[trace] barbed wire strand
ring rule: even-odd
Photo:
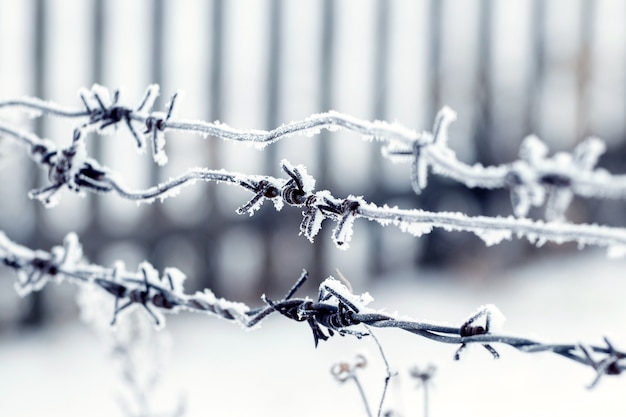
[[[321,282],[317,299],[293,297],[309,276],[305,271],[282,300],[274,301],[263,296],[266,306],[252,309],[245,304],[218,298],[208,289],[190,295],[183,293],[184,274],[175,268],[166,268],[160,275],[149,262],[141,262],[137,272],[128,272],[121,263],[109,268],[86,262],[82,256],[82,249],[75,234],[70,234],[65,238],[63,246],[56,246],[49,251],[33,250],[10,240],[4,233],[0,233],[0,263],[17,272],[16,290],[23,296],[42,289],[49,281],[94,285],[112,296],[114,305],[112,323],[124,312],[141,306],[152,318],[158,328],[166,325],[163,314],[186,310],[214,315],[239,324],[247,328],[256,326],[273,313],[278,313],[293,321],[307,323],[312,330],[315,345],[330,338],[337,333],[343,336],[350,335],[360,338],[369,336],[371,331],[358,331],[358,326],[365,325],[374,328],[392,328],[402,330],[441,343],[459,345],[456,356],[467,344],[481,344],[496,357],[500,357],[491,344],[508,345],[526,353],[550,352],[594,369],[596,375],[589,387],[594,388],[603,376],[621,374],[626,368],[626,352],[619,350],[605,337],[603,346],[584,344],[558,344],[546,343],[527,338],[503,334],[489,327],[489,318],[496,308],[492,306],[483,307],[459,327],[447,326],[400,317],[366,307],[370,300],[368,294],[357,296],[338,280],[331,277]],[[485,324],[478,324],[478,319],[485,317]]]
[[[337,247],[348,248],[351,238],[355,218],[362,218],[377,222],[383,226],[392,225],[407,233],[418,236],[429,233],[436,227],[449,231],[464,231],[473,233],[485,241],[488,246],[517,237],[526,237],[530,242],[540,246],[548,241],[557,243],[576,242],[580,245],[595,245],[608,247],[612,254],[619,255],[626,251],[626,229],[606,226],[537,221],[525,218],[505,217],[471,216],[450,212],[433,212],[417,209],[401,209],[396,207],[380,206],[367,202],[361,197],[349,196],[345,198],[334,197],[329,191],[314,191],[315,180],[302,165],[294,166],[284,159],[280,166],[287,175],[287,179],[270,176],[252,175],[200,168],[192,169],[179,176],[152,187],[138,190],[129,189],[118,179],[120,175],[99,164],[96,160],[89,158],[83,143],[75,142],[65,148],[57,149],[51,141],[42,139],[33,134],[15,129],[0,122],[0,131],[21,141],[30,147],[30,156],[39,165],[47,167],[51,184],[30,192],[31,198],[38,198],[46,204],[54,204],[59,191],[64,187],[76,192],[114,193],[123,198],[140,202],[151,202],[158,198],[162,200],[177,194],[180,188],[200,180],[234,184],[254,193],[254,197],[236,211],[240,214],[247,213],[251,215],[260,208],[264,200],[272,200],[278,210],[285,204],[304,209],[300,230],[311,242],[321,229],[323,220],[331,220],[336,222],[332,237]]]
[[[386,143],[384,155],[390,158],[410,160],[412,167],[412,183],[416,193],[426,186],[428,170],[451,178],[469,187],[510,188],[515,215],[524,216],[530,206],[541,206],[547,197],[547,218],[560,221],[574,193],[585,197],[618,198],[626,197],[626,175],[616,176],[595,167],[605,145],[595,137],[585,141],[570,154],[559,154],[547,159],[547,147],[535,137],[527,137],[520,149],[520,160],[500,166],[467,165],[457,160],[452,150],[447,147],[447,128],[457,115],[446,107],[437,115],[432,132],[417,133],[398,125],[384,122],[366,122],[334,112],[324,113],[268,131],[234,129],[220,123],[190,122],[172,119],[176,95],[171,99],[166,112],[152,112],[159,86],[150,85],[138,107],[132,108],[119,104],[119,91],[110,100],[108,90],[98,86],[79,94],[85,109],[76,111],[37,99],[2,100],[0,108],[19,107],[61,117],[89,119],[75,128],[71,145],[60,149],[52,142],[0,122],[0,132],[17,139],[29,147],[30,156],[36,163],[48,167],[50,184],[29,194],[47,203],[64,186],[74,191],[114,192],[123,197],[144,201],[167,197],[180,186],[198,180],[234,183],[255,193],[254,197],[237,211],[253,214],[265,199],[271,199],[279,209],[284,203],[304,209],[300,231],[312,241],[326,218],[337,221],[333,236],[337,245],[346,247],[352,234],[352,223],[359,216],[384,224],[392,224],[416,235],[427,233],[434,227],[474,232],[488,243],[494,244],[515,234],[540,244],[548,240],[557,242],[574,241],[584,244],[625,247],[625,230],[603,226],[537,222],[526,219],[471,217],[458,213],[439,213],[375,206],[359,197],[335,198],[327,191],[314,192],[314,181],[301,166],[295,167],[283,160],[282,167],[290,178],[286,180],[263,176],[249,176],[222,171],[192,170],[175,179],[143,191],[130,191],[123,187],[115,174],[87,156],[84,144],[85,131],[103,132],[124,122],[140,148],[145,148],[146,136],[152,143],[153,157],[158,164],[165,163],[163,132],[169,128],[265,145],[295,134],[316,134],[321,129],[347,129]],[[457,353],[468,343],[482,343],[496,358],[497,352],[488,344],[497,343],[506,344],[526,352],[549,351],[593,368],[597,375],[591,386],[595,386],[602,376],[622,373],[625,352],[617,351],[605,337],[605,346],[544,344],[529,339],[497,334],[468,322],[457,328],[413,321],[358,307],[347,289],[329,278],[321,285],[318,301],[292,297],[307,275],[302,277],[284,299],[276,302],[264,297],[267,306],[252,310],[244,304],[216,298],[209,289],[189,296],[182,292],[182,272],[166,268],[162,276],[147,262],[142,263],[136,273],[130,273],[120,265],[110,268],[77,262],[78,244],[75,235],[68,235],[63,247],[55,247],[51,252],[34,251],[11,242],[4,234],[0,234],[0,254],[3,264],[18,272],[17,290],[23,295],[40,290],[51,279],[96,285],[114,297],[113,323],[120,313],[141,305],[159,326],[164,324],[162,313],[183,309],[208,312],[251,328],[275,311],[295,321],[306,321],[311,328],[316,344],[337,332],[362,337],[368,334],[351,329],[358,325],[398,328],[439,342],[461,345]],[[143,123],[146,130],[138,131],[134,123]]]
[[[515,216],[525,217],[531,207],[546,205],[546,219],[561,220],[574,195],[586,198],[626,199],[626,175],[613,175],[604,169],[594,169],[600,156],[607,148],[599,138],[591,137],[577,146],[571,154],[561,153],[548,157],[548,147],[535,136],[528,136],[520,145],[519,160],[495,166],[469,165],[459,161],[447,143],[448,127],[456,118],[455,112],[445,106],[436,116],[432,131],[417,132],[399,124],[380,121],[368,122],[334,111],[313,115],[303,120],[288,123],[271,130],[252,130],[236,129],[219,122],[189,121],[172,118],[177,93],[172,96],[166,112],[152,111],[154,102],[159,93],[159,85],[149,85],[139,105],[134,108],[119,103],[119,91],[110,92],[102,86],[94,85],[91,90],[82,89],[79,94],[84,109],[74,110],[35,98],[25,98],[0,101],[0,108],[24,108],[28,110],[67,118],[89,118],[77,127],[73,136],[83,137],[83,132],[96,130],[101,133],[110,127],[124,123],[141,149],[145,148],[145,141],[149,139],[155,161],[160,164],[166,163],[164,131],[177,130],[255,144],[261,147],[295,135],[316,135],[322,130],[346,130],[359,134],[365,139],[384,142],[383,155],[389,159],[410,162],[412,166],[412,186],[418,194],[427,184],[428,170],[461,183],[468,187],[505,188],[510,190]],[[134,124],[143,127],[140,132]]]

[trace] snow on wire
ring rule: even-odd
[[[374,300],[368,293],[356,295],[337,279],[329,277],[322,282],[316,299],[293,297],[308,277],[306,270],[282,299],[272,300],[263,295],[264,307],[251,308],[242,303],[218,298],[208,289],[188,295],[184,291],[185,275],[176,268],[165,268],[161,275],[149,262],[142,262],[136,272],[128,271],[121,262],[109,268],[87,262],[82,255],[82,249],[75,234],[68,234],[62,246],[55,246],[51,251],[33,250],[13,242],[0,232],[0,263],[15,271],[17,275],[16,290],[23,296],[42,289],[50,281],[95,286],[111,296],[113,306],[111,324],[115,324],[119,315],[134,308],[143,308],[152,318],[157,329],[165,325],[164,313],[175,313],[182,310],[207,313],[239,324],[246,328],[252,328],[272,314],[277,313],[295,322],[306,322],[312,332],[315,345],[337,334],[354,336],[359,338],[371,336],[367,327],[400,329],[437,342],[458,345],[454,358],[458,360],[468,343],[483,345],[496,359],[500,356],[492,344],[505,344],[527,353],[550,352],[590,367],[596,371],[596,376],[589,387],[594,387],[603,375],[619,375],[626,369],[626,352],[617,350],[606,337],[603,346],[583,344],[550,344],[502,333],[501,329],[504,317],[494,305],[482,306],[458,327],[454,327],[418,321],[367,307]]]
[[[248,142],[262,147],[294,135],[316,135],[323,129],[334,131],[341,129],[358,133],[365,139],[384,142],[383,156],[396,161],[409,161],[412,166],[412,186],[417,193],[426,187],[429,167],[436,174],[448,177],[469,187],[496,188],[509,188],[515,216],[524,217],[532,206],[539,207],[546,203],[546,219],[561,220],[573,196],[621,199],[626,198],[626,175],[612,175],[604,169],[595,169],[598,159],[606,150],[603,142],[593,136],[577,146],[572,153],[558,153],[549,158],[547,146],[536,136],[528,136],[520,145],[519,160],[496,166],[468,165],[458,160],[453,150],[447,145],[448,127],[456,118],[455,112],[445,106],[436,116],[432,131],[417,132],[395,123],[380,121],[368,122],[333,111],[313,115],[303,120],[289,123],[269,131],[236,129],[219,122],[192,121],[172,118],[177,93],[172,96],[165,112],[153,111],[154,102],[159,94],[159,86],[153,84],[148,87],[139,105],[135,108],[120,103],[120,91],[111,92],[100,85],[94,85],[91,90],[81,89],[79,96],[83,105],[83,109],[70,109],[36,98],[25,98],[0,101],[0,108],[24,108],[31,112],[42,113],[68,118],[87,119],[75,128],[74,141],[82,138],[86,132],[93,131],[100,133],[111,132],[109,128],[121,124],[125,125],[134,138],[139,149],[144,150],[148,141],[155,161],[161,165],[166,163],[164,132],[170,130],[184,131],[236,141]]]
[[[449,231],[470,231],[491,245],[516,236],[525,238],[539,246],[546,242],[577,242],[580,246],[595,245],[608,247],[611,256],[626,253],[626,229],[586,224],[571,224],[563,221],[563,214],[574,194],[589,197],[626,198],[626,176],[614,176],[601,169],[593,169],[605,147],[600,140],[592,138],[580,144],[571,155],[562,153],[547,159],[547,148],[534,136],[525,139],[520,150],[521,160],[495,167],[469,166],[457,160],[453,151],[447,147],[447,128],[456,115],[446,107],[437,115],[432,132],[417,133],[401,126],[384,122],[367,122],[334,112],[324,113],[268,131],[237,130],[220,123],[191,122],[172,118],[176,94],[171,99],[165,112],[153,112],[152,108],[158,92],[158,86],[152,84],[136,109],[119,104],[119,91],[114,92],[111,100],[107,89],[96,85],[89,91],[83,90],[79,93],[85,109],[79,110],[68,109],[34,98],[0,101],[0,108],[17,107],[61,117],[81,119],[68,146],[59,147],[54,142],[16,128],[0,121],[0,133],[18,140],[29,148],[29,155],[38,164],[48,170],[49,185],[30,192],[31,198],[37,198],[47,205],[56,203],[59,191],[65,187],[76,192],[116,193],[123,198],[143,202],[151,202],[158,198],[162,200],[178,193],[180,187],[199,181],[211,181],[235,184],[254,193],[251,200],[238,209],[238,213],[254,213],[266,199],[272,200],[279,211],[286,204],[304,209],[300,230],[310,241],[314,239],[326,218],[336,222],[333,238],[338,247],[349,247],[354,220],[360,217],[386,225],[393,225],[418,237],[440,227]],[[458,213],[436,212],[375,205],[356,195],[339,199],[326,190],[314,192],[315,182],[302,165],[294,166],[283,160],[280,164],[288,179],[200,168],[191,169],[175,178],[144,190],[132,190],[125,186],[119,175],[89,156],[85,145],[86,131],[104,132],[121,123],[128,128],[141,150],[146,148],[145,142],[150,141],[155,162],[166,164],[164,130],[180,130],[265,145],[296,134],[315,134],[321,129],[347,129],[386,143],[383,154],[392,159],[410,159],[413,167],[412,182],[417,192],[426,186],[428,168],[472,187],[510,188],[516,217],[473,217]],[[529,208],[543,204],[546,199],[547,223],[523,218]],[[138,130],[137,123],[143,124],[144,130]]]
[[[173,95],[163,112],[152,110],[160,87],[151,84],[136,107],[120,104],[120,93],[94,84],[92,89],[79,91],[82,108],[70,109],[34,97],[0,101],[0,108],[20,108],[30,112],[78,120],[70,144],[63,147],[54,142],[0,121],[0,135],[11,137],[27,147],[31,160],[48,171],[49,184],[28,194],[48,206],[54,204],[61,190],[114,194],[140,203],[173,197],[183,186],[202,180],[233,184],[252,192],[252,197],[236,211],[253,215],[267,199],[279,210],[288,205],[302,209],[300,232],[312,242],[326,219],[336,222],[332,238],[338,247],[347,248],[352,237],[354,220],[363,218],[419,236],[440,227],[448,231],[469,231],[491,245],[513,237],[524,237],[538,246],[548,241],[604,246],[614,255],[626,254],[626,228],[566,223],[563,215],[574,196],[626,199],[626,175],[615,175],[595,167],[606,146],[599,139],[591,138],[577,146],[571,154],[560,153],[548,158],[548,148],[535,136],[526,137],[520,148],[520,160],[497,166],[468,165],[458,160],[447,144],[448,128],[457,115],[447,107],[437,114],[432,131],[417,132],[399,125],[380,121],[370,122],[332,111],[287,124],[270,131],[235,129],[218,122],[177,120],[174,115],[177,94]],[[184,274],[174,268],[166,268],[161,275],[149,262],[142,262],[136,271],[127,271],[121,262],[110,268],[85,262],[77,236],[69,234],[62,245],[49,251],[33,250],[16,244],[0,231],[0,262],[17,273],[16,289],[22,296],[41,289],[50,281],[65,281],[98,287],[113,298],[112,325],[119,315],[141,306],[159,327],[164,325],[164,314],[185,310],[208,313],[252,328],[271,314],[278,313],[296,322],[306,322],[312,330],[315,344],[334,335],[369,336],[368,327],[395,327],[438,342],[459,345],[455,355],[457,360],[467,344],[479,343],[495,357],[500,356],[492,344],[506,344],[526,352],[549,351],[593,368],[597,372],[592,387],[605,375],[619,374],[626,369],[626,353],[618,350],[605,338],[605,346],[545,344],[529,339],[501,334],[495,323],[501,315],[495,306],[482,307],[459,327],[444,326],[402,318],[369,308],[370,295],[356,296],[342,284],[331,277],[322,282],[316,299],[293,297],[307,277],[304,273],[282,300],[263,298],[266,306],[253,309],[244,304],[218,298],[208,289],[189,295],[183,291]],[[284,178],[196,168],[148,189],[133,190],[125,186],[119,175],[88,155],[86,144],[87,133],[108,134],[120,125],[129,131],[140,151],[150,148],[154,161],[160,165],[167,164],[165,131],[176,130],[255,144],[260,148],[293,135],[316,135],[323,129],[353,131],[366,139],[383,142],[383,156],[394,161],[408,161],[411,165],[411,183],[416,194],[427,186],[429,171],[452,179],[468,187],[505,188],[510,190],[515,217],[468,216],[461,213],[434,212],[375,205],[358,196],[336,197],[327,190],[315,191],[315,180],[303,166],[281,161]],[[530,208],[545,205],[548,223],[524,218]]]

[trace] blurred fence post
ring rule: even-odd
[[[48,57],[46,45],[46,41],[48,29],[48,3],[44,0],[37,0],[34,5],[34,34],[32,51],[33,53],[34,76],[33,81],[33,94],[38,97],[46,97],[47,82],[46,65]],[[39,326],[45,321],[45,297],[43,292],[39,292],[33,297],[28,297],[26,301],[28,308],[21,320],[21,325],[34,326]],[[35,208],[35,226],[27,244],[31,247],[37,247],[42,243],[43,237],[41,228],[43,224],[43,213],[44,207],[38,204]],[[41,117],[34,120],[34,133],[40,137],[45,137],[46,125],[46,119]],[[38,187],[40,171],[37,166],[32,166],[31,172],[32,180],[31,184],[34,188]]]
[[[372,112],[374,120],[387,120],[388,95],[389,53],[390,32],[391,28],[390,21],[392,3],[385,0],[377,0],[375,10],[376,15],[375,42],[375,50],[372,64],[374,68],[372,84]],[[382,261],[381,257],[382,247],[382,230],[374,225],[370,225],[368,244],[368,268],[370,276],[376,276],[382,274]],[[370,163],[372,175],[369,192],[372,198],[377,198],[384,188],[381,174],[382,166],[380,155],[380,148],[372,145],[371,150]]]

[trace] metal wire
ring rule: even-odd
[[[626,368],[626,352],[616,349],[608,338],[604,338],[604,346],[577,343],[567,344],[553,344],[522,337],[498,333],[489,327],[490,308],[484,308],[457,327],[402,318],[369,308],[363,300],[338,281],[331,277],[322,282],[316,299],[293,297],[308,277],[306,270],[282,299],[275,302],[263,296],[266,306],[251,308],[244,304],[215,297],[209,289],[193,294],[185,294],[182,285],[184,277],[180,271],[167,268],[160,276],[148,262],[141,263],[137,272],[129,272],[121,264],[111,269],[84,261],[80,245],[73,234],[67,235],[63,246],[54,247],[51,251],[33,250],[10,241],[4,234],[0,234],[0,262],[18,274],[16,287],[22,295],[41,290],[49,281],[63,281],[83,285],[95,285],[110,295],[114,304],[112,323],[116,322],[118,315],[132,308],[142,307],[154,320],[156,326],[165,326],[164,314],[184,310],[205,313],[252,328],[276,312],[293,321],[306,323],[311,329],[315,344],[327,340],[337,333],[361,338],[371,336],[367,328],[360,329],[363,324],[374,328],[392,328],[405,331],[441,343],[458,345],[457,355],[468,344],[484,345],[497,358],[498,354],[490,345],[506,344],[526,353],[550,352],[594,369],[597,374],[589,387],[595,387],[602,376],[621,374]],[[476,324],[479,318],[485,318],[485,324]]]
[[[164,131],[179,130],[266,145],[296,134],[317,134],[321,130],[345,129],[385,143],[385,157],[411,161],[413,187],[417,193],[426,186],[429,169],[471,187],[507,188],[511,190],[514,212],[523,217],[530,207],[546,203],[548,220],[560,220],[573,195],[602,198],[626,198],[626,177],[594,168],[605,145],[592,138],[578,146],[573,153],[547,157],[547,148],[534,136],[523,141],[519,161],[491,167],[469,166],[457,160],[452,150],[447,147],[447,128],[456,115],[447,107],[437,114],[432,131],[419,133],[396,124],[364,121],[335,112],[323,113],[267,131],[234,129],[219,123],[196,122],[174,119],[175,94],[164,112],[152,111],[159,87],[151,84],[137,107],[133,108],[119,103],[120,95],[98,86],[80,92],[83,108],[76,111],[34,98],[0,101],[0,108],[24,108],[62,117],[79,119],[70,144],[64,147],[0,121],[0,133],[18,140],[27,147],[31,160],[48,170],[49,185],[30,192],[30,196],[50,205],[63,187],[78,192],[114,193],[124,198],[144,202],[166,198],[184,184],[200,180],[233,183],[251,192],[254,196],[238,209],[238,213],[254,213],[267,199],[280,208],[285,204],[303,209],[300,232],[312,241],[326,220],[335,221],[333,239],[338,246],[346,248],[351,238],[354,219],[361,217],[419,236],[436,228],[473,232],[490,245],[515,236],[525,237],[535,243],[576,241],[581,245],[599,245],[620,250],[626,247],[626,229],[603,226],[534,221],[526,218],[469,216],[459,213],[439,213],[374,205],[359,197],[337,198],[328,191],[314,191],[314,180],[303,166],[294,166],[283,160],[280,165],[288,178],[233,173],[222,170],[194,169],[164,183],[142,190],[132,190],[124,186],[118,175],[88,155],[84,141],[90,131],[102,132],[122,124],[129,130],[140,148],[149,143],[156,163],[166,163]],[[605,375],[620,374],[625,368],[626,353],[616,349],[605,337],[603,346],[572,344],[547,344],[530,339],[496,333],[489,326],[490,309],[484,309],[457,328],[401,318],[367,308],[348,289],[329,278],[320,287],[317,300],[292,297],[306,279],[305,273],[282,300],[274,301],[263,296],[266,306],[253,309],[244,304],[216,298],[209,289],[191,295],[183,293],[183,274],[171,267],[160,274],[146,261],[134,273],[120,265],[110,268],[85,262],[76,235],[69,234],[63,245],[48,252],[19,246],[0,231],[0,262],[18,274],[16,288],[22,296],[41,289],[50,281],[64,281],[99,287],[114,298],[113,324],[118,315],[135,307],[141,307],[153,318],[157,326],[164,325],[163,313],[184,310],[205,312],[251,328],[274,313],[310,325],[316,345],[337,333],[359,337],[369,336],[366,326],[400,329],[437,342],[458,345],[457,356],[467,344],[480,343],[497,358],[499,354],[490,344],[505,344],[527,353],[548,351],[590,367],[597,371],[592,387]],[[484,317],[485,325],[475,324]]]

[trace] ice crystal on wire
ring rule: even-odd
[[[334,242],[339,248],[344,249],[348,249],[353,233],[353,226],[356,216],[352,213],[348,212],[341,217],[338,222],[337,225],[333,231],[333,235],[332,237]]]
[[[334,277],[330,276],[323,281],[320,285],[320,293],[325,294],[326,288],[331,289],[332,291],[351,303],[360,311],[367,308],[367,306],[375,299],[367,292],[358,295],[354,294],[344,283]]]
[[[479,229],[474,231],[474,234],[484,241],[486,246],[492,246],[496,245],[500,243],[504,240],[511,240],[512,236],[512,231],[505,229],[500,230],[496,229],[488,230],[490,229]]]
[[[166,279],[171,287],[172,291],[176,293],[183,293],[184,289],[184,283],[187,277],[184,273],[177,268],[173,267],[169,267],[164,269],[164,279]]]
[[[626,257],[626,245],[620,244],[615,244],[617,245],[612,245],[608,246],[607,251],[607,257],[611,259],[618,259]]]

